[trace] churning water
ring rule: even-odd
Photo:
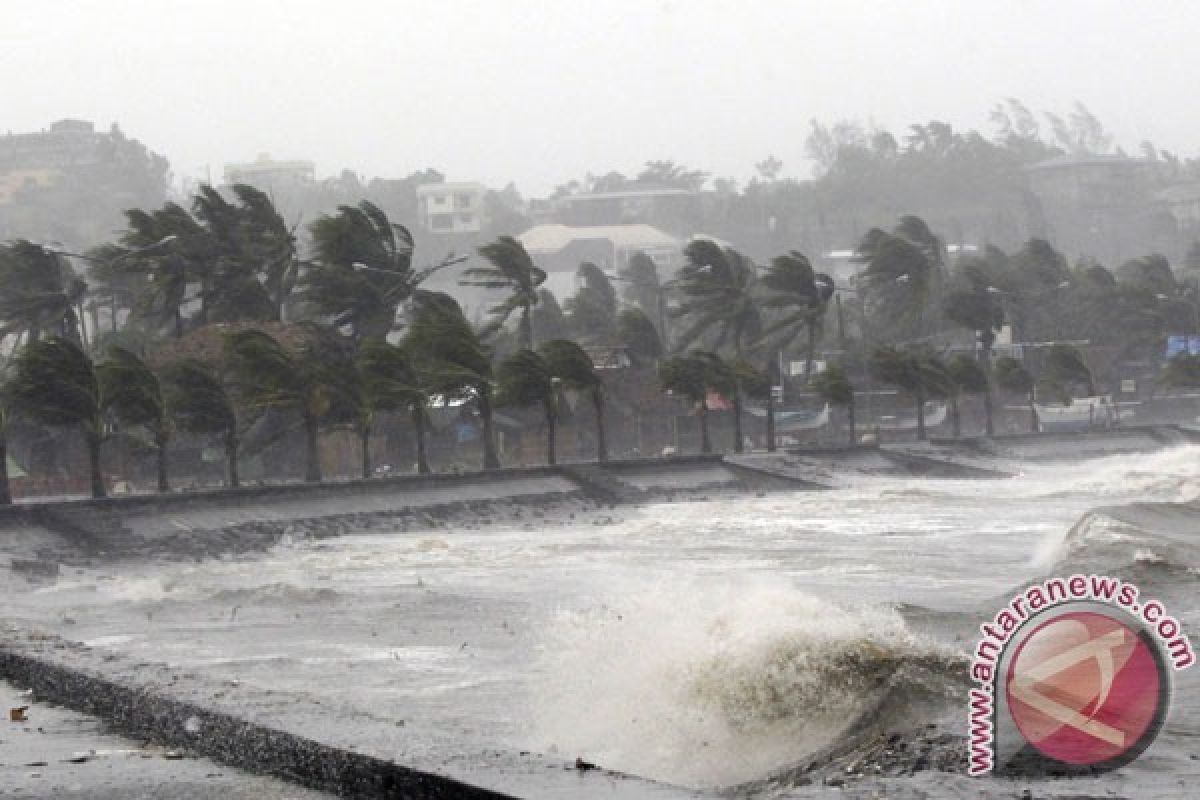
[[[574,519],[517,519],[478,530],[363,535],[289,544],[257,556],[192,564],[161,564],[67,571],[57,584],[7,597],[7,615],[31,620],[71,638],[344,708],[358,708],[380,720],[404,720],[409,761],[432,765],[484,747],[549,752],[690,786],[724,786],[761,777],[830,742],[908,664],[945,682],[929,691],[959,692],[968,640],[948,626],[917,629],[907,614],[915,607],[982,622],[1005,592],[1073,562],[1099,563],[1115,572],[1170,560],[1194,569],[1194,545],[1154,533],[1154,525],[1089,511],[1143,501],[1188,501],[1200,496],[1200,447],[1183,447],[1150,454],[1028,466],[1011,480],[963,481],[865,477],[834,491],[736,495],[574,515]],[[1196,602],[1172,609],[1191,631],[1200,624]]]

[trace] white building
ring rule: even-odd
[[[483,184],[472,182],[423,184],[417,187],[417,194],[420,225],[426,230],[436,234],[479,233],[484,225],[484,199],[488,189]]]
[[[279,161],[271,159],[269,154],[263,153],[253,162],[226,164],[224,168],[224,181],[226,185],[246,184],[268,192],[273,189],[290,187],[299,184],[308,184],[314,181],[314,163],[306,160],[295,160]]]

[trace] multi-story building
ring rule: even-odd
[[[267,192],[279,189],[288,189],[314,183],[314,165],[312,161],[304,160],[273,160],[268,154],[262,153],[252,162],[226,164],[224,170],[224,181],[226,185],[247,184]]]
[[[488,189],[482,184],[474,182],[427,183],[417,187],[418,212],[421,228],[436,234],[460,234],[479,233],[485,225],[484,200]]]

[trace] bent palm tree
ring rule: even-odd
[[[608,459],[605,413],[605,395],[603,382],[600,378],[590,357],[577,343],[568,340],[558,339],[545,343],[540,349],[540,353],[545,360],[552,377],[559,380],[564,388],[589,394],[594,409],[596,429],[596,459],[602,463]]]
[[[489,333],[500,328],[515,311],[520,311],[518,329],[518,346],[523,349],[533,349],[532,309],[539,302],[538,289],[546,280],[546,273],[535,265],[522,244],[511,236],[501,236],[494,241],[479,248],[479,253],[492,264],[487,267],[473,267],[466,270],[459,285],[493,289],[507,289],[510,294],[505,300],[490,309],[495,321],[484,332]]]
[[[360,389],[347,346],[330,331],[311,324],[307,326],[308,340],[298,353],[294,353],[268,334],[257,330],[247,330],[229,334],[226,340],[227,359],[239,393],[247,408],[258,413],[274,410],[292,413],[300,417],[305,433],[305,481],[320,482],[322,477],[319,453],[319,432],[323,425],[353,420],[357,410]]]
[[[499,468],[494,432],[492,370],[489,354],[463,313],[458,303],[448,294],[420,290],[414,297],[415,304],[414,315],[402,345],[412,358],[422,384],[446,397],[459,397],[471,399],[483,423],[483,469]]]
[[[418,374],[404,349],[381,340],[371,339],[361,345],[356,357],[365,402],[360,430],[362,453],[362,474],[365,479],[370,476],[369,440],[374,413],[383,411],[392,412],[406,410],[410,413],[416,437],[417,471],[422,475],[430,472],[425,448],[426,394],[419,382]]]
[[[17,240],[0,247],[0,338],[10,335],[25,335],[27,341],[36,340],[47,332],[83,344],[78,310],[87,292],[87,284],[77,277],[59,255],[27,240]]]
[[[77,429],[82,435],[88,450],[92,495],[97,498],[105,497],[106,493],[100,462],[100,449],[105,433],[102,416],[103,404],[96,372],[92,361],[76,342],[60,337],[32,342],[22,349],[16,359],[14,376],[9,385],[9,397],[14,411],[44,425]]]
[[[187,360],[168,366],[165,371],[164,382],[166,403],[170,415],[181,429],[191,434],[222,437],[225,451],[227,471],[227,484],[234,488],[239,487],[238,456],[239,439],[236,407],[232,396],[222,381],[199,361]]]
[[[556,382],[545,359],[535,351],[521,350],[501,363],[497,371],[497,402],[503,405],[526,406],[541,405],[545,417],[547,464],[556,465],[556,434],[559,411]]]
[[[680,393],[691,403],[697,414],[701,430],[701,452],[707,454],[712,452],[711,438],[709,434],[707,396],[710,387],[719,391],[727,391],[737,383],[730,367],[714,353],[703,351],[694,351],[685,355],[669,358],[661,363],[659,369],[660,384],[666,391]],[[735,435],[740,436],[740,430],[735,428]]]
[[[847,423],[850,447],[857,443],[856,430],[856,409],[855,405],[853,387],[844,370],[838,364],[832,364],[815,377],[812,385],[817,394],[823,401],[831,406],[845,408],[847,412]]]
[[[105,409],[111,411],[117,420],[124,425],[143,427],[151,436],[156,452],[157,491],[169,492],[167,460],[167,447],[172,434],[172,427],[164,396],[163,386],[154,371],[137,355],[123,348],[112,347],[106,360],[95,368]]]

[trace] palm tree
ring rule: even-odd
[[[539,338],[546,341],[570,336],[570,327],[566,316],[553,293],[549,289],[542,288],[537,291],[539,300],[532,312],[532,326],[538,333]]]
[[[243,255],[254,271],[262,275],[262,284],[274,307],[274,319],[282,320],[285,303],[295,284],[299,266],[294,229],[289,228],[268,194],[252,186],[236,183],[231,189],[238,198],[240,215],[238,237]]]
[[[1023,396],[1029,404],[1030,414],[1030,432],[1036,433],[1039,427],[1038,416],[1034,399],[1034,392],[1035,382],[1032,376],[1018,360],[1008,357],[1002,357],[996,360],[994,372],[997,385],[1008,392]]]
[[[917,438],[923,442],[926,438],[926,431],[924,407],[928,397],[945,395],[949,389],[944,366],[939,360],[925,354],[891,347],[880,347],[871,354],[869,368],[877,380],[896,386],[914,399],[917,424]]]
[[[596,344],[610,345],[615,336],[617,324],[617,296],[609,277],[595,264],[585,262],[578,268],[577,275],[581,285],[576,294],[566,300],[565,306],[573,331],[578,339]]]
[[[807,258],[797,250],[773,259],[761,282],[770,291],[763,305],[781,311],[781,316],[767,324],[763,336],[772,338],[776,344],[775,350],[787,345],[803,330],[807,336],[805,380],[811,380],[817,342],[822,322],[835,291],[834,281],[829,275],[815,272]]]
[[[660,281],[657,267],[652,258],[642,251],[636,251],[629,259],[627,266],[618,273],[623,282],[623,293],[625,302],[638,309],[653,321],[657,330],[663,322],[662,316],[663,306],[663,288]],[[667,335],[666,331],[658,329],[659,336],[665,340]]]
[[[925,310],[933,280],[934,267],[924,249],[903,236],[872,229],[864,237],[857,249],[856,259],[865,265],[866,286],[869,291],[870,310],[880,317],[884,325],[894,330],[903,337],[919,337],[925,333]]]
[[[991,356],[997,333],[1004,324],[1004,315],[1002,306],[993,293],[988,291],[989,287],[980,280],[972,280],[968,285],[950,292],[946,297],[943,310],[948,319],[976,334],[980,345],[979,363],[983,370],[985,385],[991,368]],[[990,436],[994,433],[992,399],[989,388],[983,392],[985,407],[986,434]]]
[[[505,300],[490,309],[494,319],[487,332],[493,331],[502,326],[515,311],[520,311],[518,330],[518,347],[529,350],[533,348],[532,308],[539,302],[538,289],[546,280],[546,273],[535,265],[522,244],[511,236],[501,236],[494,241],[479,248],[479,252],[492,266],[468,268],[459,285],[495,289],[507,289],[510,294]]]
[[[162,209],[152,212],[133,209],[126,211],[127,229],[119,239],[126,251],[116,272],[140,276],[140,287],[132,305],[135,318],[149,322],[154,330],[169,327],[175,338],[182,338],[184,331],[183,308],[187,301],[188,286],[194,282],[206,287],[211,279],[212,263],[212,246],[208,233],[183,207],[169,202]],[[200,319],[205,319],[209,295],[202,290],[199,298],[201,306]],[[174,243],[168,250],[157,250],[155,245],[169,239]]]
[[[520,350],[501,363],[497,371],[497,402],[501,404],[522,406],[541,405],[545,416],[546,430],[547,464],[556,465],[556,434],[558,414],[558,387],[544,358],[532,350]]]
[[[224,383],[200,361],[185,360],[168,366],[164,372],[165,399],[169,413],[179,428],[191,434],[222,437],[225,451],[227,468],[227,484],[234,488],[239,487],[238,454],[239,440],[238,421],[234,399]]]
[[[857,443],[856,428],[856,411],[853,387],[845,371],[838,364],[830,364],[813,379],[812,388],[823,401],[833,407],[842,407],[846,409],[850,447]]]
[[[142,427],[151,435],[156,451],[157,473],[157,489],[160,493],[169,491],[167,459],[167,447],[173,431],[164,396],[163,386],[154,371],[137,355],[123,348],[112,347],[106,360],[95,368],[105,409],[112,412],[118,422],[124,425]]]
[[[1047,349],[1045,363],[1046,380],[1066,386],[1073,384],[1082,384],[1085,388],[1088,396],[1094,396],[1097,392],[1093,374],[1087,365],[1082,353],[1074,346],[1058,343]]]
[[[74,428],[83,435],[88,453],[93,497],[100,498],[106,495],[100,460],[100,448],[105,435],[102,413],[104,407],[95,368],[91,360],[77,343],[62,337],[31,341],[17,354],[14,376],[8,387],[8,395],[14,411],[34,421],[48,426]]]
[[[727,344],[731,347],[735,360],[742,360],[746,345],[761,336],[762,326],[758,300],[754,297],[755,269],[753,263],[733,249],[723,249],[709,239],[694,239],[685,248],[686,264],[679,270],[676,286],[685,299],[673,313],[688,320],[690,324],[678,338],[677,346],[688,346],[702,336],[708,337],[715,351]],[[742,453],[742,391],[737,382],[731,391],[734,409],[735,450]]]
[[[322,215],[310,227],[317,262],[310,264],[304,278],[304,297],[310,309],[319,315],[331,316],[334,328],[350,326],[356,342],[366,338],[383,339],[394,327],[396,313],[401,304],[408,300],[429,275],[449,262],[423,270],[413,270],[414,239],[406,227],[392,223],[379,207],[365,200],[354,206],[340,206],[335,215]]]
[[[362,420],[360,427],[362,454],[362,475],[365,479],[371,475],[371,464],[369,454],[369,441],[373,416],[377,412],[395,412],[407,410],[410,414],[416,437],[417,470],[420,475],[430,473],[425,447],[426,393],[420,385],[418,374],[405,350],[401,347],[382,340],[370,339],[360,345],[356,358],[364,399]]]
[[[600,378],[590,357],[577,343],[568,340],[558,339],[546,343],[539,349],[553,379],[560,381],[563,388],[580,392],[587,392],[591,400],[595,416],[596,432],[596,459],[602,463],[608,459],[605,413],[605,391],[603,382]]]
[[[697,412],[701,430],[701,453],[712,453],[712,448],[708,425],[707,393],[710,387],[717,389],[726,388],[735,382],[728,366],[714,352],[694,351],[685,355],[672,357],[661,362],[659,369],[660,383],[665,391],[682,394]],[[740,430],[735,430],[735,435],[740,436]]]
[[[252,413],[279,411],[298,415],[305,430],[305,481],[320,482],[322,477],[319,453],[319,432],[323,425],[347,422],[355,418],[359,409],[360,387],[347,344],[331,330],[309,323],[305,331],[307,340],[298,352],[294,352],[265,332],[251,329],[229,334],[226,339],[226,357],[241,400]]]
[[[617,339],[624,348],[635,365],[639,366],[656,362],[661,358],[664,352],[664,346],[658,330],[652,321],[642,310],[635,308],[626,308],[619,313],[617,323]]]
[[[24,336],[27,342],[36,340],[46,333],[67,338],[79,344],[83,342],[80,324],[79,308],[87,292],[87,284],[78,278],[59,255],[27,240],[19,239],[0,247],[0,338],[11,335]]]
[[[414,314],[404,341],[404,348],[410,355],[424,386],[446,397],[466,397],[472,400],[482,422],[483,430],[483,469],[494,469],[500,466],[496,450],[493,416],[492,366],[487,350],[467,320],[456,300],[447,294],[421,290],[414,297]]]
[[[986,399],[990,398],[990,385],[987,373],[979,361],[964,354],[959,354],[951,359],[945,366],[950,391],[948,395],[951,404],[950,408],[953,437],[957,439],[961,434],[961,419],[960,398],[962,394],[982,395]],[[987,402],[988,423],[986,431],[988,435],[992,435],[991,416],[991,403]]]

